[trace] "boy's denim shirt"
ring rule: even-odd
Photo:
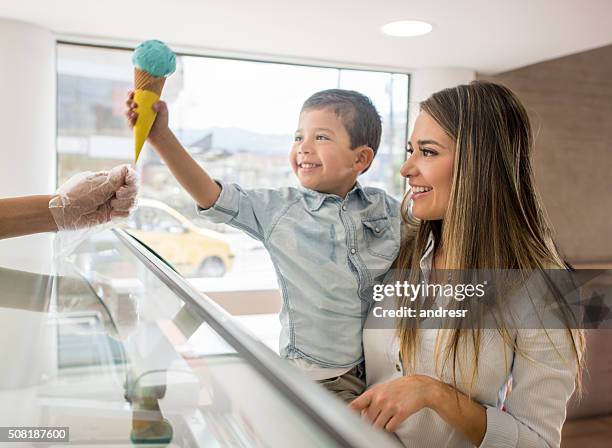
[[[258,189],[246,190],[235,184],[219,183],[222,190],[217,202],[209,209],[198,208],[199,215],[213,222],[228,224],[263,242],[270,255],[276,270],[283,303],[280,317],[282,328],[280,339],[280,355],[287,358],[303,358],[324,367],[351,367],[363,361],[362,328],[372,300],[371,288],[374,283],[389,270],[399,251],[400,231],[399,202],[380,189],[355,185],[344,200],[337,195],[321,193],[304,188]]]

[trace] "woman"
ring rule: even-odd
[[[74,176],[59,188],[55,195],[24,196],[24,197],[0,199],[0,239],[51,231],[80,229],[108,222],[115,218],[127,217],[131,209],[135,206],[138,189],[135,170],[123,164],[108,171],[81,173]]]
[[[350,405],[375,426],[394,432],[406,446],[433,447],[477,446],[486,447],[540,447],[559,446],[567,402],[579,382],[583,361],[583,335],[574,329],[569,313],[559,313],[556,329],[536,329],[528,323],[540,303],[527,300],[526,284],[509,284],[508,292],[495,297],[500,301],[484,301],[485,317],[472,316],[469,327],[464,319],[448,320],[443,330],[426,328],[417,319],[403,318],[398,321],[396,330],[376,330],[366,323],[364,342],[368,390]],[[545,274],[544,269],[566,269],[551,237],[551,233],[535,190],[531,165],[533,139],[526,111],[514,94],[507,88],[487,82],[475,82],[438,92],[422,103],[408,147],[408,157],[400,173],[409,180],[410,190],[404,201],[405,226],[400,253],[396,262],[397,276],[414,282],[445,269],[517,270],[533,277],[533,273]],[[494,329],[484,323],[487,316],[498,315],[504,306],[513,311],[519,322],[502,319]],[[504,411],[497,405],[498,391],[512,377],[512,392],[505,398]],[[563,310],[567,309],[562,297],[552,293],[552,300]],[[538,290],[540,300],[551,296],[545,288]],[[470,300],[465,300],[462,306],[470,308]],[[412,306],[425,306],[417,300]]]

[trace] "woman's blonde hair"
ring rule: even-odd
[[[401,247],[395,265],[397,278],[418,283],[420,273],[419,262],[425,250],[429,235],[433,234],[437,250],[443,245],[444,265],[447,270],[514,270],[544,273],[544,269],[568,269],[553,241],[543,207],[535,189],[531,158],[533,150],[533,136],[529,118],[523,105],[511,90],[499,84],[477,81],[437,92],[422,103],[420,109],[432,117],[456,144],[450,197],[443,221],[421,221],[409,215],[409,195],[404,196],[402,207],[404,222]],[[456,370],[464,371],[456,360],[462,359],[457,350],[464,344],[471,342],[474,358],[470,364],[472,386],[477,372],[482,321],[472,320],[466,329],[464,320],[459,319],[438,333],[435,357],[437,367],[442,356],[444,365],[452,360],[453,380],[456,386]],[[401,319],[397,325],[402,360],[408,372],[414,369],[416,352],[419,345],[419,325],[416,319]],[[571,330],[573,323],[566,312],[566,326],[573,345],[578,367],[577,386],[580,387],[580,374],[583,365],[584,337],[581,331]],[[506,343],[519,353],[507,325],[502,322],[496,327]],[[562,297],[555,297],[564,310],[568,308]],[[400,305],[415,306],[402,297]]]

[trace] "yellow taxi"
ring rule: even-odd
[[[147,245],[161,256],[184,276],[215,277],[221,277],[231,268],[234,256],[226,239],[221,233],[198,227],[176,210],[164,203],[151,199],[139,199],[137,209],[133,212],[127,225],[126,230]]]

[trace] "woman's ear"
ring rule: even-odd
[[[354,149],[356,153],[356,157],[354,165],[355,169],[360,173],[366,170],[371,164],[374,158],[375,153],[373,149],[365,145],[363,145]]]

